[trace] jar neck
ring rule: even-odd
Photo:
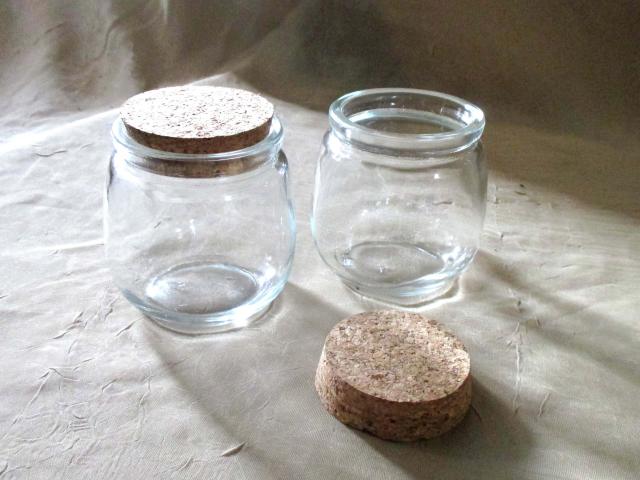
[[[189,178],[207,178],[236,176],[256,169],[266,163],[275,161],[282,144],[283,130],[279,120],[275,115],[272,120],[270,130],[266,137],[258,143],[242,149],[227,152],[208,154],[177,153],[154,149],[136,142],[128,133],[120,117],[115,121],[112,128],[112,138],[116,151],[121,154],[131,166],[163,176]]]
[[[399,156],[445,155],[462,151],[474,147],[482,135],[485,123],[484,115],[481,109],[463,99],[437,92],[411,89],[385,88],[358,91],[343,96],[336,100],[329,109],[329,117],[332,133],[341,141],[368,152]]]

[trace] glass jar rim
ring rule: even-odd
[[[332,130],[337,133],[342,139],[355,144],[377,148],[408,151],[430,151],[442,153],[448,153],[462,150],[476,143],[482,135],[485,125],[485,119],[484,112],[477,106],[461,98],[435,91],[405,88],[378,88],[355,91],[345,94],[334,101],[329,108],[329,120]],[[348,107],[359,101],[365,101],[369,98],[374,99],[387,99],[391,101],[398,96],[414,97],[418,99],[447,102],[466,114],[463,118],[456,117],[456,121],[464,123],[460,127],[450,131],[431,133],[405,133],[384,131],[366,126],[354,121],[346,111]],[[437,112],[424,110],[425,113],[436,113],[442,116],[447,116],[443,111]]]
[[[283,138],[283,126],[275,113],[272,118],[269,132],[263,139],[252,145],[241,149],[217,153],[179,153],[155,149],[141,144],[133,139],[128,133],[122,120],[119,116],[113,123],[111,134],[115,148],[121,148],[134,155],[145,158],[152,158],[156,160],[195,162],[225,162],[259,155],[280,146]]]

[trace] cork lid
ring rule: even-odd
[[[372,396],[395,402],[428,402],[445,397],[460,388],[470,374],[470,358],[461,341],[434,321],[417,314],[397,311],[380,311],[358,314],[347,318],[336,325],[328,335],[325,345],[326,360],[336,371],[338,376],[357,390]]]
[[[328,334],[318,365],[314,385],[324,408],[344,424],[388,440],[405,441],[432,438],[446,433],[462,421],[470,407],[472,391],[469,356],[460,340],[436,322],[417,314],[398,311],[378,311],[358,314],[339,322]]]
[[[182,86],[157,89],[141,93],[126,101],[120,111],[122,120],[130,136],[139,143],[151,148],[168,152],[202,154],[227,152],[244,148],[256,144],[267,136],[274,113],[274,106],[263,97],[247,91],[231,88],[207,86]]]

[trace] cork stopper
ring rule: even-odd
[[[354,315],[338,323],[327,337],[316,375],[315,385],[325,408],[342,422],[385,439],[407,441],[433,437],[447,432],[463,419],[470,405],[471,395],[470,360],[463,343],[436,322],[417,314],[395,311],[379,311]]]
[[[140,144],[160,151],[184,154],[214,154],[234,151],[249,147],[263,140],[269,133],[274,112],[274,106],[262,96],[246,91],[232,88],[205,86],[183,86],[163,88],[144,92],[126,100],[120,111],[121,119],[130,137]],[[148,158],[144,167],[165,175],[203,177],[237,173],[244,170],[241,158],[231,162],[206,162],[195,160],[154,161]]]

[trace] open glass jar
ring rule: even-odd
[[[317,167],[312,219],[312,233],[321,257],[345,284],[360,294],[398,305],[419,304],[444,294],[469,265],[477,250],[484,220],[487,176],[480,139],[485,123],[483,112],[477,107],[459,98],[435,92],[409,89],[373,89],[347,94],[334,102],[329,110],[330,128],[324,138],[323,147]]]
[[[206,154],[176,153],[150,148],[133,139],[120,118],[115,122],[112,132],[115,149],[110,162],[104,206],[104,220],[107,258],[115,281],[127,299],[143,312],[167,328],[185,333],[203,333],[241,327],[264,312],[284,287],[292,264],[295,236],[295,222],[288,189],[287,160],[281,149],[283,131],[280,123],[274,115],[267,135],[256,144],[234,151]]]

